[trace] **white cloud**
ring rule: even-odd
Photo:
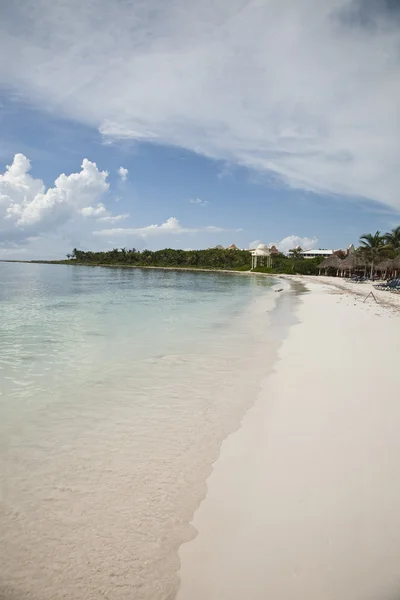
[[[400,31],[397,2],[362,2],[358,0],[274,0],[255,2],[244,0],[221,0],[200,3],[195,0],[151,0],[147,2],[90,0],[84,3],[73,0],[53,3],[22,0],[10,11],[3,11],[0,27],[0,53],[14,58],[0,63],[0,86],[13,89],[39,106],[98,128],[105,139],[147,141],[181,146],[202,154],[275,174],[290,186],[307,190],[364,197],[400,208],[400,172],[398,162],[400,139],[398,112],[400,94],[399,53]]]
[[[125,168],[121,166],[118,170],[118,174],[123,182],[125,182],[127,179],[129,171]]]
[[[151,237],[163,235],[191,233],[197,233],[201,232],[208,233],[219,233],[229,231],[239,232],[242,229],[226,229],[214,226],[209,226],[198,228],[183,227],[176,217],[170,217],[167,221],[159,225],[157,224],[139,228],[116,228],[93,231],[93,235],[100,236],[120,236],[125,235],[143,237]]]
[[[210,203],[207,201],[202,200],[199,198],[191,198],[190,200],[189,198],[189,203],[205,207],[206,206]]]
[[[255,240],[249,244],[249,249],[253,249],[257,248],[257,246],[261,244],[261,241],[259,240]]]
[[[317,238],[302,237],[295,235],[291,235],[282,239],[281,241],[273,243],[279,251],[283,253],[287,253],[291,249],[295,248],[299,246],[304,250],[316,249],[318,242]]]
[[[158,136],[152,132],[143,130],[139,131],[109,120],[105,118],[99,126],[99,131],[106,141],[111,139],[120,140],[154,141],[156,141]]]
[[[97,219],[97,222],[101,222],[112,223],[119,222],[119,221],[127,219],[130,215],[126,213],[127,214],[122,214],[114,216],[108,215],[109,216],[104,216]]]
[[[5,172],[0,174],[0,225],[3,241],[23,240],[47,231],[54,231],[55,227],[63,224],[73,217],[96,218],[111,218],[104,204],[98,201],[109,189],[106,171],[99,171],[95,163],[84,158],[79,172],[68,175],[62,174],[55,180],[54,187],[46,189],[42,180],[33,178],[30,174],[31,165],[29,159],[22,154],[16,154],[11,165],[7,166]]]
[[[82,208],[80,212],[85,217],[98,217],[99,221],[101,217],[103,218],[107,218],[103,216],[108,214],[107,208],[106,210],[105,206],[101,203],[100,202],[97,206],[93,207],[91,206]]]

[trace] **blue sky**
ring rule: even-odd
[[[87,249],[118,247],[155,248],[169,247],[198,248],[235,243],[243,248],[255,241],[278,243],[283,251],[298,243],[306,247],[346,247],[366,231],[387,230],[400,223],[399,116],[400,85],[398,49],[400,39],[398,13],[386,2],[334,0],[287,1],[283,10],[281,1],[217,0],[212,4],[173,0],[167,6],[157,0],[106,3],[100,0],[56,4],[23,0],[18,6],[0,8],[0,51],[14,60],[0,62],[0,258],[52,258],[63,256],[75,246]]]

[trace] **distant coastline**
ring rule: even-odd
[[[317,275],[319,271],[319,264],[323,259],[318,257],[306,260],[299,256],[288,256],[278,253],[269,261],[260,260],[260,264],[253,268],[252,257],[249,251],[234,249],[222,249],[214,248],[206,250],[190,251],[167,249],[156,251],[145,251],[127,250],[123,248],[105,252],[93,252],[74,249],[71,254],[67,254],[67,259],[57,260],[32,260],[4,259],[0,261],[16,263],[84,266],[174,270],[185,271],[215,272],[237,274],[258,274],[277,275],[281,274],[294,275]]]

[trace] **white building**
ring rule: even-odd
[[[337,253],[348,256],[349,254],[353,254],[355,252],[355,248],[353,244],[350,244],[346,251],[341,250],[321,249],[302,250],[300,247],[295,248],[303,258],[328,258],[336,253]],[[288,255],[291,256],[293,252],[289,250]]]
[[[334,251],[333,250],[325,249],[316,249],[312,250],[301,250],[300,253],[304,258],[319,258],[324,257],[322,258],[327,258],[333,255]]]

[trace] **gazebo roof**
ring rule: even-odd
[[[250,251],[253,256],[268,256],[270,253],[268,249],[262,249],[258,247],[254,250]]]

